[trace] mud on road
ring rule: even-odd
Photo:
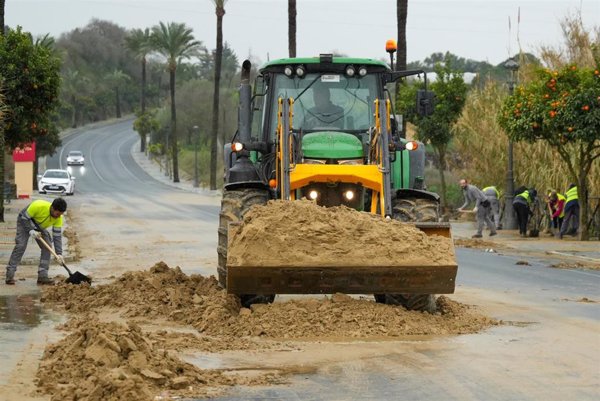
[[[500,323],[466,306],[442,296],[437,299],[438,312],[434,314],[408,311],[400,307],[375,303],[372,297],[354,297],[343,295],[301,297],[271,304],[258,304],[243,309],[236,297],[227,294],[212,276],[185,273],[178,267],[171,268],[163,261],[143,271],[128,271],[105,283],[92,286],[62,284],[44,289],[41,301],[45,306],[64,311],[70,319],[61,328],[67,336],[46,348],[37,375],[38,391],[56,400],[78,399],[92,401],[120,399],[147,400],[166,392],[171,396],[213,397],[239,385],[271,385],[285,383],[289,374],[318,370],[318,362],[311,364],[309,356],[281,364],[276,368],[253,372],[223,367],[215,369],[197,362],[192,364],[183,360],[183,354],[224,355],[235,350],[249,355],[272,350],[298,352],[310,349],[312,344],[320,344],[324,353],[328,345],[361,341],[396,341],[416,336],[441,336],[474,333]],[[262,261],[273,255],[286,255],[287,259],[311,257],[310,263],[329,263],[328,253],[316,254],[305,249],[291,251],[289,245],[277,238],[285,231],[316,229],[335,242],[323,247],[323,238],[312,238],[306,232],[303,243],[312,249],[343,249],[357,263],[377,263],[391,258],[389,254],[372,255],[361,251],[356,239],[369,239],[387,252],[393,243],[420,244],[419,252],[405,251],[405,258],[415,255],[408,263],[419,263],[417,257],[448,264],[455,257],[448,241],[432,239],[410,226],[395,222],[389,222],[344,208],[325,209],[308,202],[272,203],[267,207],[255,208],[244,222],[242,235],[235,238],[246,247],[234,248],[234,260],[246,258]],[[253,231],[271,234],[270,247],[266,248],[244,238],[264,238]],[[83,246],[82,240],[72,242]],[[356,226],[362,234],[356,235]]]

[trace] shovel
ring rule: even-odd
[[[62,265],[66,270],[70,276],[64,281],[67,283],[76,284],[80,284],[84,282],[90,284],[91,284],[91,278],[77,271],[73,274],[69,268],[68,268],[63,261]],[[52,247],[40,236],[38,239],[51,253],[58,260],[58,256]]]

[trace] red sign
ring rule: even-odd
[[[13,162],[34,162],[36,157],[35,146],[35,142],[31,142],[33,143],[24,144],[18,147],[13,150]]]

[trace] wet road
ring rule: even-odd
[[[600,301],[600,276],[597,271],[551,269],[546,262],[529,256],[529,265],[515,265],[522,257],[508,256],[467,249],[457,249],[459,270],[455,300],[478,307],[480,311],[506,323],[479,334],[450,337],[407,338],[400,341],[305,343],[298,352],[272,350],[249,353],[233,352],[212,356],[214,365],[240,372],[293,369],[310,373],[292,375],[289,384],[269,387],[236,387],[219,400],[573,400],[596,400],[600,394],[600,304],[583,302],[584,298]],[[215,273],[218,201],[202,194],[185,193],[155,180],[139,168],[131,156],[131,150],[137,139],[128,122],[74,134],[65,140],[63,152],[47,160],[47,167],[65,167],[65,155],[70,150],[82,150],[86,156],[86,166],[71,168],[77,178],[75,196],[66,198],[81,218],[80,240],[93,250],[77,266],[100,277],[119,274],[122,265],[132,269],[147,268],[160,257],[171,265],[181,265],[185,272]],[[0,343],[5,371],[23,353],[32,336],[45,336],[44,325],[53,321],[36,306],[37,291],[32,284],[31,293],[0,293]]]
[[[576,302],[584,298],[600,300],[600,275],[595,271],[552,269],[542,262],[530,260],[530,266],[514,265],[520,258],[466,249],[458,249],[459,274],[457,292],[452,298],[478,307],[489,315],[502,320],[506,323],[479,334],[381,343],[337,344],[332,352],[326,344],[305,355],[301,352],[293,357],[297,363],[316,364],[317,374],[295,376],[290,385],[260,389],[243,387],[228,397],[217,398],[222,401],[245,400],[569,400],[596,400],[600,393],[600,308],[598,303]],[[228,358],[225,365],[238,367],[268,368],[269,364],[235,356]],[[276,353],[255,358],[266,361],[276,360]]]

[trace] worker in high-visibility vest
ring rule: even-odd
[[[551,221],[551,225],[558,233],[562,227],[563,222],[565,213],[565,209],[566,197],[554,190],[551,190],[549,197],[549,206],[552,210]]]
[[[500,193],[495,186],[489,186],[482,189],[482,190],[490,202],[490,212],[492,216],[496,229],[501,230],[502,228],[502,224],[500,221],[500,205],[499,201],[500,197]]]
[[[48,244],[53,243],[58,263],[65,265],[62,253],[62,238],[63,216],[67,208],[67,204],[65,200],[61,198],[56,198],[51,202],[44,200],[36,200],[32,202],[20,212],[17,219],[16,228],[15,244],[6,268],[6,274],[5,283],[8,285],[15,285],[15,273],[26,249],[30,238],[36,241],[41,250],[40,263],[39,262],[37,284],[41,285],[54,284],[53,280],[48,277],[48,273],[51,253],[46,247],[42,246],[42,240]],[[47,231],[51,229],[51,234]]]
[[[516,215],[518,223],[519,229],[519,233],[521,237],[527,237],[527,229],[529,218],[529,216],[533,214],[532,209],[532,205],[535,200],[536,193],[535,189],[523,189],[522,191],[517,193],[513,200],[513,204],[512,205]]]
[[[578,232],[579,224],[579,215],[580,207],[578,199],[578,192],[576,184],[571,183],[568,188],[565,194],[566,198],[564,210],[564,219],[558,236],[562,239],[565,234],[576,236]]]

